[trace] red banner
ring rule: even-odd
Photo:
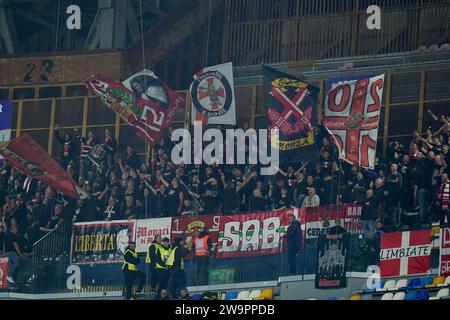
[[[142,74],[136,75],[136,78],[143,77],[148,77],[148,88],[144,89],[144,85],[137,82],[130,83],[130,87],[135,88],[140,95],[138,96],[123,84],[118,82],[110,81],[99,75],[95,75],[85,80],[88,89],[101,98],[103,103],[113,110],[128,124],[132,127],[138,136],[146,141],[152,148],[160,139],[164,129],[168,127],[177,108],[184,100],[181,95],[173,91],[150,71],[143,71]]]
[[[430,265],[431,241],[430,230],[421,230],[419,231],[410,231],[390,233],[383,234],[381,238],[380,265],[381,277],[401,276],[427,273],[429,271]]]
[[[325,235],[329,233],[330,228],[336,226],[337,219],[339,219],[343,228],[348,232],[352,234],[363,234],[363,222],[361,221],[362,207],[361,205],[347,204],[345,205],[333,205],[320,207],[304,208],[299,209],[299,217],[302,224],[302,230],[304,235],[304,239],[310,239],[317,238],[321,235]],[[324,222],[327,221],[329,225],[324,228]]]
[[[76,191],[74,181],[69,175],[43,148],[27,134],[23,133],[5,146],[0,149],[0,154],[12,165],[34,179],[41,181],[68,196],[78,199],[79,197]]]
[[[439,275],[442,276],[446,276],[444,277],[450,276],[450,228],[441,228],[441,233],[440,240],[441,238],[440,254]]]
[[[220,222],[220,230],[218,242],[218,250],[216,254],[216,258],[223,258],[246,257],[275,254],[281,252],[282,238],[290,223],[288,217],[294,213],[294,209],[284,209],[286,210],[253,213],[228,216],[222,216]]]
[[[215,215],[204,215],[206,216],[189,217],[191,216],[180,217],[176,217],[172,218],[171,235],[171,242],[173,242],[175,238],[180,237],[184,239],[188,244],[192,245],[194,240],[195,240],[200,232],[206,229],[209,231],[210,236],[211,240],[214,250],[216,250],[219,233],[220,220],[223,219],[223,216]],[[190,260],[193,256],[193,252],[184,258]]]
[[[0,256],[0,289],[6,289],[7,287],[8,286],[6,277],[7,277],[9,269],[9,258],[6,256]]]

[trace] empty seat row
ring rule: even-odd
[[[273,299],[273,291],[272,287],[267,289],[261,290],[258,289],[250,291],[245,290],[240,292],[236,291],[223,292],[217,293],[217,299],[220,300],[268,300]],[[202,300],[202,294],[197,294],[192,296],[193,300]]]
[[[401,291],[394,294],[395,293],[389,292],[384,294],[381,298],[381,300],[435,300],[444,299],[449,297],[449,290],[448,288],[444,288],[439,290],[436,296],[430,298],[430,294],[429,290],[423,290],[418,292],[416,291],[409,291],[405,293],[405,292]]]
[[[414,278],[409,281],[406,279],[380,281],[379,286],[374,288],[368,289],[363,289],[362,292],[367,293],[378,291],[391,291],[406,290],[426,288],[432,288],[439,287],[450,286],[450,275],[446,278],[440,276],[434,277],[436,278],[430,277],[418,278]]]

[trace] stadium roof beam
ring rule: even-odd
[[[163,20],[148,31],[144,36],[144,44],[146,55],[146,66],[152,66],[164,58],[169,52],[175,48],[184,40],[188,37],[196,30],[208,22],[209,12],[209,0],[189,0],[172,12]],[[127,50],[127,58],[132,71],[137,71],[143,68],[143,63],[141,41],[139,40],[132,44]],[[223,6],[223,1],[211,1],[211,14],[212,16],[220,10]]]
[[[14,23],[10,9],[3,5],[7,2],[4,0],[0,0],[0,53],[11,54],[15,52],[17,42],[17,36]]]
[[[98,10],[91,27],[91,29],[85,43],[85,47],[90,50],[99,49],[124,48],[126,41],[126,30],[128,13],[129,1],[117,0],[98,0]]]

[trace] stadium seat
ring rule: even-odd
[[[428,48],[430,51],[435,51],[439,49],[439,45],[435,44],[430,45]]]
[[[422,286],[422,280],[419,278],[414,278],[408,283],[407,288],[408,289],[421,288]]]
[[[425,285],[424,287],[427,288],[431,288],[435,287],[440,284],[443,284],[445,279],[443,276],[438,276],[436,277],[435,277],[432,283],[432,284]]]
[[[404,300],[416,300],[417,296],[417,292],[415,291],[410,291],[408,292],[407,292]]]
[[[424,290],[422,291],[421,291],[417,294],[416,299],[417,300],[429,300],[429,290]]]
[[[380,291],[386,291],[395,290],[395,286],[396,282],[395,280],[389,280],[387,281],[386,281],[383,287],[383,290]]]
[[[225,295],[225,300],[232,300],[237,298],[238,296],[238,292],[236,291],[230,291],[232,292],[227,292],[226,297]]]
[[[443,50],[450,50],[450,44],[446,43],[444,44],[443,44],[439,47]]]
[[[381,298],[381,300],[393,300],[394,294],[392,293],[385,293]]]
[[[393,296],[393,300],[404,300],[405,298],[405,292],[398,292]]]
[[[364,292],[369,292],[380,291],[384,290],[382,289],[384,286],[385,282],[384,280],[380,280],[379,284],[374,286],[376,287],[372,289],[365,288]]]
[[[262,291],[260,296],[256,298],[253,299],[255,300],[269,300],[273,299],[273,291],[270,287],[269,289],[265,289]]]
[[[426,277],[422,279],[422,282],[420,286],[418,287],[425,287],[427,285],[431,285],[433,282],[433,277]],[[417,289],[417,286],[416,287]]]
[[[398,279],[396,283],[395,288],[398,289],[406,288],[408,283],[407,279]]]
[[[250,294],[250,292],[248,291],[240,291],[236,299],[233,300],[247,300]]]
[[[444,283],[441,284],[437,284],[437,287],[450,286],[450,276],[447,276],[444,282]]]
[[[361,300],[361,296],[359,295],[354,295],[350,297],[349,300]]]
[[[247,299],[248,300],[254,300],[252,299],[257,298],[261,296],[261,290],[254,290],[252,291],[251,291]]]
[[[202,294],[196,294],[192,296],[192,300],[201,300],[202,298]]]
[[[428,300],[438,300],[442,298],[445,298],[449,296],[449,289],[447,288],[443,288],[439,290],[436,296],[428,298],[430,299]]]

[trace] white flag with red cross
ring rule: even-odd
[[[431,239],[430,230],[420,230],[418,231],[411,231],[388,233],[383,234],[381,238],[380,263],[380,267],[381,277],[390,277],[429,273],[430,265]]]
[[[193,76],[194,80],[191,85],[190,90],[192,101],[192,107],[191,120],[193,125],[197,121],[201,121],[204,125],[213,124],[236,125],[236,119],[233,72],[232,62],[224,64],[208,67],[201,70]]]

